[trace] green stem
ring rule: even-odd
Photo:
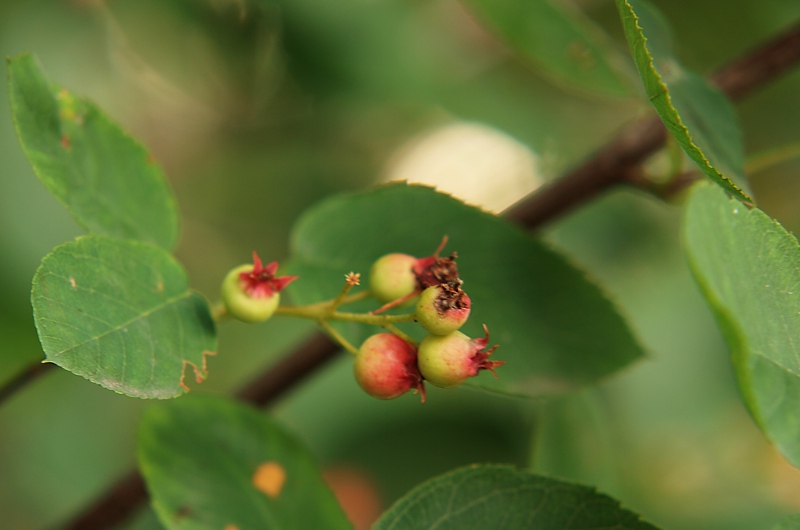
[[[313,319],[318,321],[322,320],[345,321],[381,326],[388,324],[404,322],[414,322],[416,319],[414,314],[393,315],[377,315],[362,313],[346,313],[334,311],[332,313],[327,305],[321,306],[315,304],[310,306],[281,306],[277,309],[275,314],[279,315]]]
[[[786,145],[759,153],[750,158],[745,165],[745,173],[750,174],[758,173],[777,165],[795,158],[800,157],[800,142],[796,142],[791,144]]]
[[[354,355],[358,354],[358,350],[346,339],[328,322],[324,320],[318,320],[318,323],[327,334],[349,352]]]
[[[330,312],[340,306],[364,300],[370,298],[373,294],[369,291],[363,291],[352,295],[343,297],[340,301],[339,298],[315,303],[304,306],[282,306],[277,309],[277,314],[285,314],[291,316],[302,316],[299,310],[303,310],[304,314],[315,315]],[[309,317],[313,319],[318,317]],[[286,309],[289,311],[282,311]]]
[[[385,324],[383,327],[389,331],[402,339],[416,348],[418,348],[419,344],[418,342],[408,335],[392,324]]]
[[[347,296],[344,298],[340,305],[344,305],[352,303],[359,301],[365,300],[371,297],[372,295],[371,291],[366,290],[349,296]]]
[[[345,276],[347,279],[339,294],[337,296],[330,304],[329,311],[333,312],[334,311],[343,304],[350,290],[358,283],[358,279],[360,275],[356,275],[352,272]],[[355,280],[351,282],[351,276],[354,276]]]
[[[212,308],[211,312],[212,318],[217,324],[222,323],[230,319],[230,315],[224,303],[220,301],[215,304]]]
[[[412,322],[416,321],[415,314],[391,315],[379,315],[356,313],[347,313],[335,312],[329,315],[330,320],[355,322],[385,327],[395,323],[408,322]]]
[[[677,141],[672,135],[667,135],[667,148],[669,156],[670,167],[669,172],[669,181],[673,180],[682,173],[684,162],[684,152]]]

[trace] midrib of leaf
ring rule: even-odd
[[[83,342],[61,351],[53,354],[56,357],[87,344],[97,341],[106,336],[147,317],[154,313],[167,307],[181,300],[189,297],[193,294],[191,290],[186,291],[166,300],[162,303],[156,306],[117,326],[99,335],[90,338]],[[42,297],[43,299],[53,301],[46,297]]]

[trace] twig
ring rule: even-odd
[[[626,130],[598,153],[560,179],[544,186],[506,211],[507,217],[529,228],[538,228],[570,211],[577,206],[597,196],[618,184],[626,182],[634,169],[664,144],[666,137],[665,128],[657,116],[639,121]],[[769,42],[734,61],[714,74],[711,79],[730,98],[738,100],[769,83],[800,61],[800,23],[796,23],[787,31]]]
[[[509,219],[527,228],[536,229],[618,184],[626,182],[632,171],[649,155],[662,145],[667,135],[658,118],[650,118],[636,123],[586,162],[560,179],[543,188],[505,213]],[[763,46],[735,61],[711,78],[732,98],[739,99],[774,79],[800,60],[800,23]],[[261,406],[269,405],[335,357],[339,347],[319,332],[238,393],[240,399]],[[147,497],[139,477],[135,473],[127,476],[64,528],[72,530],[98,530],[111,527],[124,521]]]
[[[44,374],[54,370],[56,365],[39,361],[36,361],[25,368],[0,388],[0,405],[4,404],[6,400],[11,398],[19,390],[26,387],[30,383],[34,381]]]

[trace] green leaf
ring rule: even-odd
[[[311,303],[335,296],[343,284],[344,274],[353,271],[362,273],[362,284],[368,286],[370,265],[383,254],[401,252],[420,257],[432,254],[445,234],[450,238],[444,254],[458,250],[458,264],[464,288],[472,299],[472,313],[463,331],[472,336],[483,335],[482,324],[486,323],[491,334],[490,343],[502,345],[492,358],[508,362],[497,370],[498,380],[488,372],[470,380],[470,384],[494,391],[529,396],[568,391],[594,382],[642,356],[642,351],[622,318],[594,284],[556,252],[508,222],[427,187],[392,184],[364,193],[332,198],[307,213],[294,229],[292,273],[301,276],[288,290],[299,303]],[[355,344],[379,329],[351,325],[340,328]],[[411,324],[406,330],[421,339],[421,327]],[[377,304],[373,301],[364,310],[376,309]]]
[[[153,507],[168,530],[277,529],[306,529],[323,530],[352,528],[333,495],[322,480],[319,470],[306,449],[276,423],[256,410],[229,400],[208,396],[188,396],[183,399],[154,405],[146,411],[138,434],[138,455],[140,467],[152,499]]]
[[[409,530],[423,528],[470,530],[496,529],[509,530],[522,529],[551,530],[578,529],[656,530],[655,526],[640,520],[639,516],[620,507],[617,501],[588,487],[566,483],[507,466],[474,466],[453,471],[420,485],[399,501],[382,516],[373,528],[377,530]]]
[[[590,91],[629,97],[632,93],[634,74],[628,71],[626,62],[607,36],[579,11],[561,2],[550,0],[465,0],[466,4],[495,32],[521,56],[539,67],[541,71],[556,81]]]
[[[800,467],[800,423],[797,416],[800,409],[800,296],[800,248],[796,239],[776,222],[758,209],[749,209],[739,202],[730,199],[721,189],[699,184],[691,195],[683,226],[687,254],[696,280],[711,306],[728,342],[742,395],[751,413],[766,435],[793,465]]]
[[[741,134],[735,112],[729,100],[717,89],[702,77],[683,68],[672,52],[668,27],[660,14],[645,0],[616,0],[628,41],[647,93],[662,121],[687,154],[710,179],[742,200],[751,203],[755,202],[742,188],[746,183],[743,171],[744,158]]]
[[[167,249],[174,248],[178,235],[178,219],[175,201],[161,169],[151,158],[145,148],[127,134],[92,103],[50,83],[33,55],[21,55],[7,61],[11,104],[16,130],[24,151],[37,175],[51,193],[59,199],[78,222],[90,233],[140,240],[155,243]]]
[[[206,375],[205,356],[216,351],[216,331],[206,302],[201,296],[189,289],[185,272],[169,253],[159,247],[142,242],[87,235],[60,246],[44,258],[33,280],[32,297],[35,324],[44,350],[49,361],[116,392],[140,398],[170,398],[183,394],[183,374],[187,364],[191,365],[197,380],[201,381]]]
[[[793,515],[784,520],[773,528],[773,530],[800,530],[800,515]]]

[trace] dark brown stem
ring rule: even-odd
[[[138,509],[147,497],[144,481],[140,474],[135,469],[120,479],[89,507],[70,522],[63,526],[63,530],[74,530],[105,529],[111,528],[125,521]]]
[[[663,145],[666,138],[666,130],[658,117],[652,117],[635,123],[599,152],[563,177],[544,186],[506,211],[508,218],[532,229],[539,228],[617,185],[628,181],[632,171],[648,157]],[[710,78],[731,99],[738,100],[767,84],[800,61],[800,22],[786,32],[721,69]]]
[[[45,363],[38,361],[29,365],[5,384],[0,390],[0,407],[8,399],[15,395],[17,391],[25,387],[30,383],[34,381],[44,374],[54,370],[56,365],[49,363]]]
[[[602,150],[560,179],[545,185],[531,195],[510,208],[504,214],[511,220],[530,229],[537,229],[606,191],[618,184],[627,180],[628,174],[651,154],[664,144],[667,132],[658,117],[652,116],[635,123],[618,136]]]
[[[800,21],[795,23],[783,33],[750,53],[732,62],[712,75],[711,80],[732,100],[737,101],[766,85],[795,65],[800,61]]]
[[[280,361],[255,379],[237,393],[237,397],[242,400],[258,406],[266,406],[273,402],[317,370],[335,358],[340,350],[340,346],[334,342],[323,333],[319,332],[311,335],[309,339]]]
[[[615,186],[626,181],[640,163],[664,143],[666,136],[665,130],[657,118],[649,118],[637,122],[595,155],[560,179],[545,187],[506,212],[508,218],[527,228],[536,229]],[[714,81],[731,97],[738,99],[772,80],[800,60],[800,25],[796,25],[790,31],[731,64],[713,76]],[[263,406],[269,405],[337,355],[338,347],[324,335],[316,334],[314,336],[242,390],[238,396],[245,401]],[[64,528],[75,530],[95,530],[108,528],[125,520],[147,497],[139,475],[134,473],[127,476]]]

